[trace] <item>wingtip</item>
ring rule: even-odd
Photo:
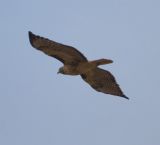
[[[35,36],[31,31],[28,31],[29,40],[31,45],[33,46],[33,40],[35,39],[34,35]]]
[[[30,31],[28,31],[29,38],[31,38],[33,35],[34,34]]]
[[[34,34],[30,31],[28,31],[29,38],[32,34],[33,35]]]
[[[122,97],[129,100],[129,97],[125,96],[127,95],[122,95]]]

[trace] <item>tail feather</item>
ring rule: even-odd
[[[101,59],[97,60],[91,61],[91,63],[97,66],[100,65],[108,64],[113,63],[113,61],[109,59]]]

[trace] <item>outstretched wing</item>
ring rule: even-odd
[[[100,92],[102,92],[108,94],[114,95],[126,98],[126,99],[130,99],[124,95],[118,84],[117,84],[115,79],[113,75],[108,71],[98,68],[95,69],[90,71],[85,74],[83,74],[81,75],[82,79],[88,83],[91,87]]]
[[[80,62],[87,62],[87,58],[80,52],[76,49],[70,46],[65,45],[58,43],[54,41],[52,41],[46,38],[41,37],[32,33],[33,32],[29,32],[29,39],[32,46],[37,49],[42,51],[46,54],[55,58],[62,62],[62,63],[70,65],[75,65],[79,63]]]

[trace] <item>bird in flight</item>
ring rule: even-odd
[[[113,61],[109,59],[101,59],[90,61],[88,61],[86,57],[79,51],[75,48],[71,46],[66,45],[56,42],[40,36],[36,35],[29,31],[28,33],[29,35],[29,40],[31,45],[38,50],[42,51],[46,54],[57,59],[63,63],[64,64],[61,68],[60,66],[58,73],[60,73],[66,75],[80,75],[84,81],[88,83],[92,88],[99,92],[102,92],[106,94],[109,94],[129,99],[122,91],[116,81],[114,77],[109,71],[100,68],[97,66],[112,63]]]

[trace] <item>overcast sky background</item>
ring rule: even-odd
[[[0,144],[3,145],[160,145],[160,69],[160,0],[43,0],[16,0],[12,1],[6,0],[0,0],[0,36],[1,40],[0,67]],[[58,68],[62,66],[61,62],[47,56],[31,47],[28,38],[28,32],[29,30],[37,34],[65,44],[71,45],[79,49],[89,60],[103,58],[113,59],[114,63],[109,65],[101,66],[113,73],[125,94],[131,99],[129,101],[122,98],[96,92],[78,76],[69,76],[57,75]]]

